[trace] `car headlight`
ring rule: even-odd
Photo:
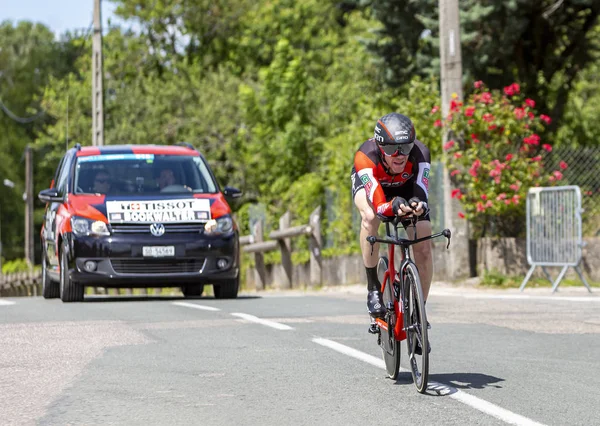
[[[208,221],[205,225],[205,233],[230,233],[233,229],[233,219],[229,216],[223,216],[216,219],[212,219]]]
[[[76,217],[72,217],[71,222],[72,230],[76,236],[106,236],[110,235],[110,233],[105,222],[100,221],[96,221],[84,218]]]

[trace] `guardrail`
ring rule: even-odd
[[[247,253],[254,253],[256,290],[266,289],[267,273],[263,253],[279,249],[281,253],[281,260],[284,273],[280,288],[292,288],[292,273],[293,267],[291,257],[291,238],[304,235],[310,236],[309,248],[310,252],[310,285],[314,286],[322,284],[322,268],[321,249],[322,243],[320,223],[321,208],[319,206],[311,213],[308,224],[290,227],[291,215],[288,210],[279,220],[279,229],[270,232],[268,236],[269,240],[264,241],[264,231],[260,221],[255,224],[252,230],[252,235],[240,236],[240,243],[243,247],[242,250]]]
[[[42,280],[41,271],[29,272],[15,273],[4,275],[0,275],[0,297],[36,296],[41,294],[41,286]]]

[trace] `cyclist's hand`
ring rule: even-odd
[[[424,212],[427,207],[427,204],[421,201],[417,197],[413,197],[408,202],[412,208],[412,210],[413,214],[417,216],[421,216]]]
[[[400,216],[402,216],[413,213],[413,209],[409,207],[409,203],[403,198],[401,197],[395,197],[392,203],[392,209],[395,215]]]

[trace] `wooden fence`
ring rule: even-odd
[[[41,271],[29,272],[16,273],[4,275],[0,275],[0,297],[36,296],[41,295],[42,281]]]
[[[267,272],[264,260],[264,253],[269,251],[280,250],[283,273],[281,288],[286,289],[292,288],[292,272],[293,268],[291,256],[291,238],[304,235],[310,236],[309,248],[310,252],[310,286],[316,286],[322,284],[322,259],[321,255],[322,241],[320,224],[321,212],[320,206],[311,213],[308,224],[290,227],[291,215],[288,210],[279,220],[279,229],[270,232],[268,236],[269,240],[264,240],[264,230],[260,221],[255,224],[251,235],[240,237],[240,243],[243,247],[243,251],[247,253],[254,253],[255,266],[254,271],[257,290],[263,290],[266,286],[266,276]]]

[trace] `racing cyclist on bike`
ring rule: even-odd
[[[377,267],[379,255],[379,243],[372,247],[365,237],[378,234],[380,219],[411,214],[418,216],[416,226],[418,238],[432,235],[432,229],[427,205],[430,168],[430,153],[428,148],[416,138],[415,129],[411,120],[404,115],[394,112],[384,116],[376,122],[374,136],[362,144],[355,155],[351,177],[354,202],[361,215],[360,246],[366,271],[368,292],[367,305],[369,314],[373,317],[383,317],[386,311],[382,301],[381,286],[377,274]],[[432,249],[431,241],[424,241],[413,246],[414,259],[418,269],[425,300],[427,300],[433,272]],[[411,222],[407,220],[402,222],[410,239],[414,237],[414,228],[406,226]]]

